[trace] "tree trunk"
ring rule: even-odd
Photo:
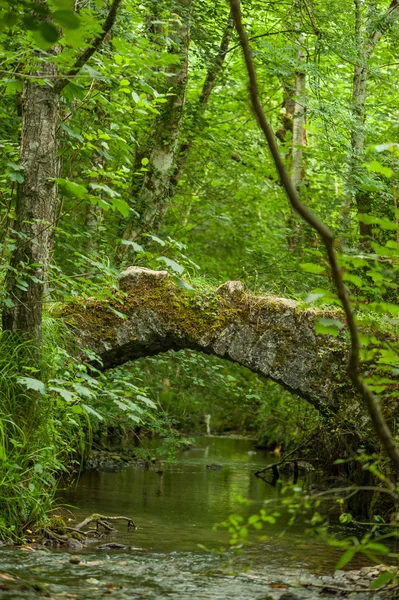
[[[399,15],[399,0],[393,0],[383,18],[378,20],[377,25],[370,31],[367,22],[363,22],[362,9],[362,0],[354,0],[355,8],[355,36],[357,48],[357,55],[354,70],[352,93],[352,127],[350,135],[351,148],[349,162],[349,174],[348,178],[350,187],[348,197],[343,206],[342,216],[344,232],[349,229],[350,218],[351,198],[355,198],[356,210],[358,214],[369,214],[371,210],[370,195],[362,189],[362,181],[364,177],[364,171],[363,167],[365,148],[365,133],[367,84],[369,61],[378,42],[384,33]],[[367,250],[372,234],[372,225],[359,221],[359,238],[361,246]]]
[[[362,17],[362,5],[361,0],[355,0],[355,18],[357,53],[356,63],[354,67],[353,83],[352,88],[352,108],[351,151],[349,166],[349,182],[350,188],[349,193],[355,200],[356,207],[358,214],[370,212],[369,200],[367,194],[361,190],[362,174],[363,170],[361,166],[364,160],[365,142],[365,106],[367,91],[367,86],[368,64],[371,53],[369,54],[366,49],[367,40],[364,39]],[[367,246],[369,238],[371,237],[371,226],[360,221],[359,226],[360,242],[362,246]],[[344,226],[346,230],[349,222],[350,202],[347,202],[343,210]]]
[[[55,179],[57,175],[57,145],[56,134],[59,104],[59,96],[52,84],[58,71],[52,62],[44,60],[37,77],[44,80],[48,77],[48,83],[41,85],[33,80],[25,83],[22,100],[22,123],[20,161],[24,169],[24,181],[17,187],[16,219],[15,228],[17,232],[16,245],[6,279],[8,305],[3,314],[3,329],[22,332],[27,339],[34,340],[39,348],[42,337],[42,309],[44,289],[52,241],[52,229],[56,213],[56,188]]]
[[[190,25],[193,0],[177,0],[176,11],[178,18],[175,23],[172,35],[175,45],[173,52],[181,56],[180,62],[169,67],[168,72],[169,93],[168,100],[163,106],[161,113],[155,120],[152,127],[147,147],[148,171],[145,175],[141,187],[138,191],[134,207],[135,215],[124,232],[123,239],[129,241],[133,241],[143,234],[153,229],[157,229],[163,220],[169,205],[170,195],[170,182],[180,131],[182,118],[184,110],[188,77],[188,54],[190,35]],[[118,249],[119,257],[124,256],[127,246]]]
[[[84,226],[86,238],[85,239],[85,250],[86,254],[96,253],[99,249],[99,226],[103,219],[104,215],[103,210],[100,206],[89,203],[86,208],[85,221]]]
[[[298,41],[297,64],[297,71],[295,75],[295,87],[294,110],[292,124],[292,145],[291,168],[291,181],[299,196],[301,196],[301,185],[303,181],[303,149],[306,144],[305,119],[306,119],[306,74],[303,68],[305,60],[305,54],[303,48],[304,39],[301,35]],[[301,247],[302,227],[304,227],[292,210],[288,219],[288,223],[292,231],[288,238],[288,245],[291,250],[300,251]],[[289,107],[291,103],[287,101]]]
[[[41,65],[24,85],[22,97],[22,124],[20,154],[20,161],[24,171],[24,180],[17,188],[16,217],[15,227],[16,233],[16,244],[7,273],[5,283],[7,297],[2,317],[3,330],[22,333],[25,338],[34,342],[37,349],[36,357],[39,361],[42,338],[42,311],[49,265],[51,259],[53,239],[53,231],[56,221],[56,179],[58,172],[57,145],[57,130],[60,96],[63,89],[69,82],[69,77],[77,75],[80,70],[99,48],[114,24],[121,0],[113,0],[101,32],[77,58],[73,66],[63,78],[58,77],[58,71],[49,54],[45,56],[39,52],[36,57]],[[40,0],[39,4],[45,4],[45,0]]]
[[[190,151],[200,127],[201,121],[205,111],[211,94],[215,86],[217,79],[222,71],[232,32],[234,28],[234,22],[231,11],[230,11],[219,49],[207,73],[198,102],[191,115],[188,129],[185,140],[180,146],[176,160],[176,165],[171,182],[173,186],[177,185],[181,178],[185,168]]]
[[[299,40],[299,47],[297,57],[298,70],[296,74],[295,98],[295,102],[293,124],[292,147],[291,179],[294,187],[300,192],[300,188],[303,178],[303,149],[306,140],[304,127],[305,127],[306,104],[305,100],[306,86],[306,75],[302,68],[305,60],[305,55],[302,46],[303,40],[301,36]]]

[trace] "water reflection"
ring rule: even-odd
[[[77,600],[97,600],[110,594],[117,600],[130,598],[145,600],[172,598],[182,600],[243,598],[253,600],[267,597],[276,600],[281,596],[280,584],[292,585],[305,575],[309,581],[309,570],[331,573],[338,557],[338,549],[333,553],[305,531],[305,526],[285,527],[286,520],[264,530],[268,537],[262,541],[255,538],[242,557],[240,576],[229,577],[224,567],[232,554],[228,552],[219,556],[199,550],[198,543],[214,549],[228,544],[228,535],[224,529],[212,530],[212,526],[237,510],[237,494],[250,499],[249,514],[258,510],[266,500],[278,499],[278,490],[253,476],[253,472],[275,460],[261,452],[253,454],[251,441],[239,439],[205,437],[197,440],[197,446],[181,454],[176,464],[168,466],[163,474],[131,468],[115,473],[91,471],[83,474],[76,488],[63,494],[64,502],[77,506],[75,517],[80,520],[93,513],[130,516],[140,526],[136,532],[129,532],[120,524],[118,532],[106,539],[135,547],[128,552],[95,550],[103,541],[95,542],[79,553],[80,564],[70,564],[70,553],[63,551],[39,551],[27,553],[17,549],[0,549],[0,570],[25,579],[30,584],[46,585],[50,597]],[[10,600],[43,596],[29,587],[24,595],[20,589],[3,591],[0,585],[0,595]],[[319,598],[318,593],[306,588],[295,588],[295,594],[302,600]],[[221,470],[206,469],[212,463],[222,465]],[[247,564],[252,568],[249,574],[242,572]],[[363,594],[356,598],[370,598]]]
[[[228,542],[228,537],[223,531],[214,532],[211,527],[238,509],[237,495],[250,499],[254,511],[261,506],[265,499],[275,495],[276,491],[268,488],[265,483],[252,475],[255,470],[271,461],[264,453],[248,454],[253,448],[250,440],[206,437],[198,439],[195,447],[181,453],[177,463],[168,466],[162,475],[153,470],[146,471],[134,468],[125,469],[117,473],[91,471],[83,474],[77,488],[64,494],[64,502],[78,507],[77,518],[83,517],[94,512],[111,515],[124,514],[132,517],[140,528],[135,534],[135,544],[139,543],[141,547],[155,551],[167,551],[176,550],[191,551],[196,550],[199,543],[212,546]],[[206,467],[210,464],[218,464],[223,468],[215,470]]]

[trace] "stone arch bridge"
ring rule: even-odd
[[[110,303],[90,299],[83,308],[82,301],[70,303],[63,311],[63,316],[70,328],[74,330],[80,345],[94,351],[101,359],[105,370],[139,358],[173,350],[190,349],[218,356],[242,365],[254,372],[271,379],[290,391],[307,400],[325,415],[345,414],[345,418],[359,414],[359,403],[346,372],[348,344],[344,329],[338,337],[316,334],[315,322],[318,317],[343,317],[339,312],[300,308],[295,301],[269,296],[255,296],[248,293],[241,282],[231,281],[212,292],[191,292],[179,286],[166,271],[155,271],[131,266],[120,275],[120,291]]]

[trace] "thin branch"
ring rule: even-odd
[[[74,529],[80,532],[83,528],[92,523],[100,524],[108,530],[113,530],[112,526],[107,522],[112,521],[127,521],[128,528],[136,529],[137,527],[132,519],[128,517],[124,516],[106,516],[97,514],[93,514],[85,519],[80,523],[76,525]]]
[[[99,36],[93,39],[91,43],[76,60],[73,66],[62,79],[58,80],[54,87],[59,94],[69,82],[69,78],[78,74],[80,70],[88,61],[91,57],[101,46],[103,42],[115,23],[118,10],[123,0],[113,0],[107,17],[102,27],[103,31]]]
[[[292,208],[319,234],[325,246],[338,296],[342,304],[351,340],[351,347],[348,368],[348,373],[354,386],[366,404],[375,432],[393,463],[397,473],[399,473],[399,450],[381,411],[378,401],[360,375],[360,342],[355,317],[343,278],[343,274],[338,262],[336,251],[338,243],[331,229],[318,219],[308,207],[302,203],[286,169],[280,154],[273,131],[264,113],[259,97],[257,79],[247,35],[243,27],[240,6],[240,0],[230,0],[231,5],[244,57],[249,78],[249,86],[252,106],[259,125],[265,136],[277,170]]]
[[[289,30],[284,30],[278,31],[268,32],[261,34],[256,35],[249,38],[250,41],[261,38],[266,37],[272,36],[280,34],[293,33],[297,33],[297,31],[293,29],[287,29]],[[225,55],[226,54],[240,47],[241,43],[238,43],[225,51]]]
[[[268,470],[273,469],[273,467],[278,467],[287,462],[288,458],[313,440],[317,436],[320,428],[316,427],[311,434],[305,441],[288,453],[284,455],[282,459],[278,462],[270,465],[255,472],[254,471],[254,475],[257,476],[264,472]]]
[[[346,593],[354,593],[358,592],[367,593],[371,593],[375,594],[376,590],[365,587],[346,587],[328,584],[327,583],[323,584],[309,583],[302,583],[302,586],[306,588],[310,587],[319,588],[323,590],[329,590],[338,591]]]
[[[324,497],[327,497],[327,499],[333,494],[342,494],[347,492],[353,495],[362,491],[371,491],[380,493],[384,493],[390,495],[393,499],[397,501],[398,497],[397,493],[393,490],[381,487],[375,486],[345,486],[347,487],[335,488],[331,488],[331,489],[316,493],[311,495],[312,499]]]

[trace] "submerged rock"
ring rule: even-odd
[[[84,544],[81,542],[73,538],[69,538],[65,543],[65,545],[71,549],[82,549],[84,548]]]

